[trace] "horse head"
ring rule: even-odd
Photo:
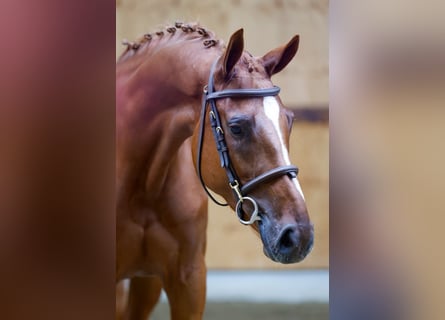
[[[281,71],[292,59],[298,50],[299,36],[295,36],[285,45],[277,48],[260,57],[254,57],[244,49],[243,29],[240,29],[232,35],[228,44],[223,53],[214,63],[208,85],[212,87],[209,98],[215,109],[207,108],[208,101],[204,99],[201,124],[202,132],[197,128],[194,133],[194,144],[199,146],[192,151],[198,159],[195,164],[206,186],[224,198],[237,213],[242,223],[249,224],[259,233],[262,240],[265,255],[276,262],[287,263],[299,262],[305,258],[313,246],[313,226],[310,222],[303,193],[297,178],[297,169],[291,165],[288,152],[290,135],[293,121],[293,113],[284,107],[278,95],[279,89],[272,84],[271,76]],[[210,119],[209,123],[204,125],[204,119]],[[218,119],[216,124],[211,125],[212,120]]]

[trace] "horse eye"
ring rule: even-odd
[[[242,127],[240,125],[236,124],[233,124],[229,126],[231,133],[236,136],[241,136],[242,134]]]

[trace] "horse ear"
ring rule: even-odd
[[[260,60],[269,76],[271,76],[279,72],[286,67],[288,63],[292,60],[296,53],[298,49],[299,45],[299,35],[295,35],[285,46],[279,47],[269,52],[263,56]]]
[[[222,70],[225,78],[227,78],[233,69],[233,68],[240,58],[243,52],[244,48],[243,28],[242,28],[233,33],[231,36],[224,55],[223,64]]]

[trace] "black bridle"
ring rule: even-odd
[[[262,183],[287,175],[291,178],[296,178],[298,171],[298,167],[291,165],[281,166],[270,170],[256,177],[243,185],[242,184],[230,160],[229,152],[222,127],[221,119],[217,109],[215,100],[223,98],[248,98],[272,96],[276,96],[280,92],[280,88],[276,86],[265,89],[230,89],[219,91],[214,90],[214,73],[218,59],[216,60],[211,69],[208,82],[204,89],[200,119],[200,125],[198,142],[197,165],[197,170],[202,186],[210,198],[217,204],[221,206],[227,206],[229,203],[222,203],[215,199],[208,189],[203,179],[201,169],[201,159],[204,136],[205,121],[207,109],[207,105],[210,105],[210,123],[215,141],[220,160],[221,167],[225,169],[229,184],[237,201],[236,208],[236,212],[241,223],[246,224],[251,224],[261,219],[258,215],[258,207],[256,202],[252,197],[245,196]],[[245,200],[250,201],[254,208],[249,220],[242,220],[243,213],[242,204]]]

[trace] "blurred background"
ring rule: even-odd
[[[379,0],[354,2],[343,0],[330,1],[330,136],[331,140],[330,157],[331,198],[330,207],[331,225],[330,272],[331,286],[330,313],[331,319],[443,319],[445,313],[443,276],[445,257],[442,250],[444,217],[443,212],[444,169],[445,87],[445,32],[443,14],[445,7],[444,1],[428,0],[423,2],[398,0],[386,1]]]
[[[329,253],[329,140],[328,81],[329,77],[328,54],[328,0],[232,0],[228,1],[160,0],[116,0],[116,56],[120,55],[124,48],[122,40],[134,41],[142,35],[177,21],[197,21],[213,31],[226,43],[233,32],[244,27],[245,39],[245,48],[255,56],[261,56],[270,50],[287,43],[295,34],[300,34],[300,48],[294,60],[280,73],[274,76],[273,82],[282,88],[280,96],[284,104],[295,112],[296,120],[292,133],[290,147],[291,162],[300,168],[299,178],[306,200],[310,216],[315,227],[315,245],[310,255],[300,264],[284,265],[274,263],[264,256],[260,239],[251,229],[240,224],[234,213],[228,209],[211,204],[209,210],[208,245],[206,258],[208,269],[208,301],[206,318],[217,319],[222,318],[247,319],[251,317],[258,319],[297,319],[302,318],[327,319]],[[162,320],[167,309],[164,304],[155,316]],[[224,306],[224,313],[218,312],[218,303],[223,302],[231,303],[231,307]],[[246,308],[244,304],[262,302],[254,308]],[[226,313],[233,309],[233,318]]]

